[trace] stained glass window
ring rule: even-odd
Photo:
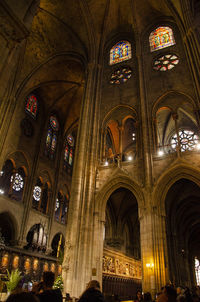
[[[33,94],[32,94],[28,96],[26,100],[26,106],[25,108],[28,113],[34,118],[36,118],[38,110],[38,102],[37,97]]]
[[[50,124],[52,128],[54,131],[58,131],[59,127],[58,121],[57,120],[55,116],[51,116],[50,119]]]
[[[69,134],[66,139],[64,153],[64,168],[71,173],[71,168],[73,164],[74,148],[75,143],[74,136],[71,134]]]
[[[175,44],[175,40],[173,34],[172,29],[168,27],[159,27],[152,32],[151,33],[149,37],[150,48],[151,52],[164,48],[168,47]]]
[[[63,198],[61,193],[59,191],[56,199],[55,210],[55,220],[59,222],[60,220],[61,213],[62,209],[61,210],[62,204],[62,202]]]
[[[198,259],[196,257],[195,259],[195,272],[196,278],[197,286],[200,286],[200,264]]]
[[[120,68],[116,70],[111,74],[110,83],[111,84],[119,84],[124,83],[128,81],[128,79],[130,79],[132,74],[132,70],[128,67],[124,67]]]
[[[51,147],[51,152],[54,153],[56,149],[57,139],[57,135],[54,133],[52,140]]]
[[[38,210],[40,210],[40,206],[42,194],[42,183],[40,179],[41,178],[38,178],[36,183],[33,189],[33,196],[32,203],[32,207]]]
[[[67,141],[69,145],[73,147],[74,145],[74,139],[72,135],[70,133],[67,137]]]
[[[45,155],[53,159],[55,154],[57,143],[57,133],[59,129],[59,125],[56,117],[55,116],[51,116],[49,120],[49,127],[47,132],[46,141]]]
[[[71,166],[72,165],[73,157],[73,151],[71,147],[69,155],[69,165]]]
[[[46,145],[48,149],[50,148],[52,139],[52,129],[49,129],[47,133],[46,141]]]
[[[159,71],[165,71],[173,69],[179,62],[179,61],[178,57],[174,54],[169,54],[162,56],[155,60],[153,65],[153,69]]]
[[[68,162],[69,150],[68,144],[65,145],[64,157],[64,161],[67,163]]]
[[[16,191],[19,191],[23,189],[24,183],[23,178],[20,174],[16,173],[15,174],[11,176],[12,189]]]
[[[193,131],[189,130],[180,130],[179,132],[179,136],[181,151],[183,152],[187,150],[192,151],[190,150],[194,150],[198,143],[199,139],[199,138]],[[176,134],[172,136],[171,141],[171,145],[172,149],[176,150],[176,149],[178,145],[178,139],[177,134]]]
[[[61,223],[66,224],[67,216],[68,208],[68,204],[69,202],[67,197],[65,196],[64,195],[64,200],[62,208]]]
[[[110,65],[116,64],[126,60],[131,59],[132,56],[131,51],[131,46],[130,42],[126,41],[120,41],[111,48],[110,53]]]
[[[55,207],[55,220],[64,224],[66,223],[66,217],[68,209],[68,195],[63,197],[63,195],[59,192],[57,196]]]
[[[33,192],[33,197],[36,201],[40,201],[41,197],[42,190],[41,187],[37,186],[35,186]]]
[[[22,199],[23,195],[24,186],[25,182],[25,176],[26,176],[23,168],[21,167],[19,168],[18,168],[17,172],[13,173],[10,178],[10,186],[8,194],[9,197],[15,200],[20,201]]]

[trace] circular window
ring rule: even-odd
[[[165,71],[173,69],[179,62],[179,58],[174,54],[168,54],[163,56],[162,56],[155,60],[153,65],[153,69],[157,71]]]
[[[41,197],[41,191],[42,193],[41,187],[37,186],[35,186],[33,192],[33,198],[37,201],[39,201]]]
[[[179,131],[179,137],[181,148],[182,153],[183,151],[190,150],[188,151],[194,150],[195,147],[198,143],[199,138],[198,137],[193,131],[187,130],[183,130]],[[178,138],[176,133],[171,139],[171,145],[172,149],[176,150],[176,148],[178,145]]]
[[[67,137],[67,141],[70,146],[73,147],[74,145],[74,139],[72,135],[70,133]]]
[[[58,121],[57,121],[56,117],[52,116],[50,118],[50,124],[52,128],[54,131],[58,131],[59,127]]]
[[[16,173],[16,174],[11,176],[12,187],[14,189],[12,190],[19,191],[23,188],[24,184],[23,178],[20,174]]]
[[[131,77],[132,76],[132,72],[131,68],[127,67],[122,67],[114,71],[111,75],[110,80],[110,84],[118,84],[116,85],[127,82]]]

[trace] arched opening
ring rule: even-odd
[[[200,215],[200,206],[199,202],[200,196],[200,188],[193,182],[187,179],[180,179],[172,185],[167,194],[165,202],[166,212],[166,222],[168,246],[169,268],[169,272],[170,280],[174,282],[176,286],[179,285],[191,287],[197,284],[198,279],[195,275],[195,259],[200,259],[200,245],[199,241],[200,231],[200,223],[199,219]]]
[[[27,241],[27,245],[24,247],[27,249],[32,249],[33,251],[36,250],[44,252],[46,251],[47,241],[47,235],[45,232],[44,228],[42,224],[36,224],[32,226],[28,233],[26,239]]]
[[[5,245],[11,245],[13,244],[16,237],[16,229],[13,221],[9,213],[7,213],[4,212],[0,214],[0,227],[1,237]]]
[[[124,160],[131,160],[136,158],[136,151],[137,153],[136,146],[136,137],[137,133],[136,124],[135,120],[132,118],[127,118],[125,121],[124,126],[122,140],[122,147],[123,151],[122,158]]]
[[[52,251],[52,256],[59,258],[59,261],[62,265],[64,253],[64,245],[65,241],[64,237],[62,233],[57,233],[53,238],[51,245]]]
[[[108,199],[106,209],[106,216],[105,229],[104,244],[103,267],[103,293],[107,296],[117,295],[120,300],[124,300],[133,299],[138,288],[141,288],[141,277],[140,230],[138,215],[138,206],[136,198],[132,192],[126,188],[120,187],[113,192]]]

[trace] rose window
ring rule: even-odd
[[[195,146],[198,144],[199,138],[193,131],[187,130],[183,130],[179,131],[179,137],[181,149],[182,152],[187,150],[192,151],[190,150],[194,150]],[[176,148],[178,145],[178,138],[176,133],[171,139],[171,145],[172,149],[176,150]]]
[[[159,71],[165,71],[173,69],[179,62],[179,58],[174,54],[168,54],[163,56],[162,56],[155,60],[153,65],[153,69]]]
[[[19,174],[17,173],[11,176],[11,181],[13,190],[17,191],[21,191],[19,190],[23,189],[24,184],[23,177]]]
[[[33,192],[33,198],[37,201],[39,201],[41,197],[41,191],[42,193],[41,187],[37,186],[35,186]]]
[[[127,67],[122,67],[116,70],[111,74],[110,83],[111,84],[118,84],[116,85],[127,82],[129,78],[130,80],[132,73],[132,72],[131,68]]]

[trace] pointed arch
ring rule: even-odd
[[[96,211],[100,213],[101,216],[102,214],[102,221],[106,220],[105,219],[105,212],[107,201],[110,195],[116,190],[121,187],[122,187],[131,191],[135,197],[138,203],[138,208],[143,207],[144,207],[145,202],[144,195],[142,191],[142,188],[134,181],[129,177],[124,175],[119,175],[115,176],[111,176],[111,177],[98,193],[96,199],[95,203]]]
[[[164,173],[162,175],[158,180],[155,187],[153,194],[153,206],[157,207],[160,210],[161,214],[165,215],[165,202],[166,196],[169,190],[174,183],[180,179],[184,178],[190,180],[199,186],[200,180],[200,175],[198,170],[185,163],[183,163],[177,162],[176,166],[169,169]]]

